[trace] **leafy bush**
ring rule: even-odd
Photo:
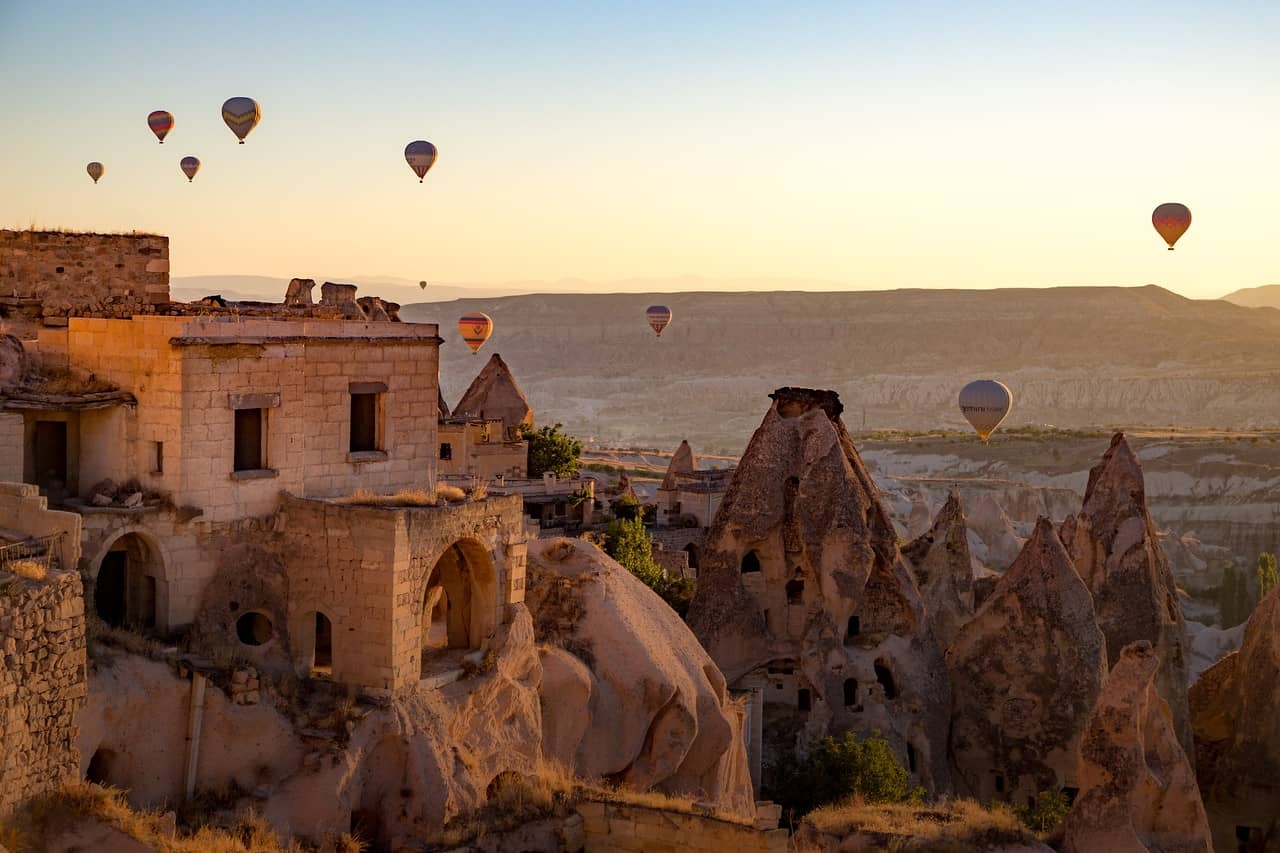
[[[1014,813],[1025,825],[1035,831],[1043,834],[1051,831],[1064,821],[1071,805],[1070,799],[1067,794],[1059,791],[1040,791],[1033,806],[1014,806]]]
[[[909,773],[899,760],[889,743],[876,732],[861,741],[853,732],[846,732],[840,738],[826,737],[810,754],[806,762],[791,771],[792,777],[778,788],[789,796],[782,804],[796,816],[803,815],[816,808],[857,796],[867,803],[917,803],[923,800],[923,788],[908,788]]]
[[[538,478],[548,471],[555,473],[559,478],[568,478],[577,473],[583,446],[580,440],[560,432],[563,424],[557,423],[553,426],[544,426],[537,430],[526,425],[521,425],[521,437],[528,441],[527,473],[530,478]]]

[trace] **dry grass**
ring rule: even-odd
[[[98,378],[93,374],[86,374],[64,367],[35,363],[22,383],[23,391],[51,395],[70,395],[109,392],[119,390],[116,386]]]
[[[6,565],[5,569],[22,578],[33,581],[43,581],[48,573],[48,567],[40,561],[29,559],[20,559]]]
[[[999,846],[1037,843],[1037,838],[1009,809],[998,807],[988,808],[969,800],[955,800],[928,806],[904,804],[869,804],[856,796],[850,800],[816,809],[804,818],[804,822],[826,835],[842,838],[854,832],[872,835],[885,849],[926,853],[955,853],[984,850]]]
[[[112,627],[105,622],[90,608],[86,608],[86,631],[89,657],[96,662],[109,666],[113,659],[112,651],[136,655],[159,661],[168,659],[165,651],[168,647],[161,641],[125,627]]]
[[[468,494],[472,500],[481,500],[488,496],[488,481],[480,479],[472,486]]]
[[[405,506],[428,507],[437,505],[437,497],[428,491],[420,489],[408,489],[402,490],[392,495],[378,495],[365,488],[358,488],[351,495],[335,499],[336,503],[359,506],[372,506],[401,507]]]
[[[467,496],[463,489],[459,487],[445,484],[437,486],[437,495],[441,500],[449,502],[460,502],[465,501]]]

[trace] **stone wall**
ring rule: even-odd
[[[21,414],[4,412],[0,412],[0,482],[21,482],[24,474],[24,419]]]
[[[0,571],[0,644],[0,783],[0,818],[25,799],[59,785],[64,780],[78,778],[80,757],[76,746],[78,713],[87,695],[85,628],[82,588],[79,573],[73,568],[53,572],[42,581],[28,581]]]
[[[789,850],[789,835],[785,829],[764,830],[707,816],[687,814],[638,806],[587,802],[577,806],[583,820],[586,853],[618,853],[635,851],[645,853],[684,853],[688,851],[711,853],[784,853]]]
[[[76,568],[80,558],[81,548],[81,517],[75,513],[47,510],[47,498],[40,496],[38,486],[17,482],[0,482],[0,527],[33,538],[57,536],[56,554],[63,568]]]
[[[0,230],[0,295],[9,299],[40,299],[40,312],[43,318],[77,316],[123,317],[156,312],[157,307],[169,303],[169,248],[167,236],[139,234],[94,234],[30,231]]]

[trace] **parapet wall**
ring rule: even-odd
[[[579,805],[577,810],[584,820],[586,853],[733,853],[785,853],[790,849],[788,832],[784,829],[760,829],[708,816],[695,815],[624,804],[588,802]]]
[[[169,304],[169,244],[166,236],[131,234],[101,234],[0,230],[0,313],[30,320],[76,316],[121,318],[157,312],[157,307]]]
[[[0,818],[6,815],[20,802],[59,785],[62,781],[78,778],[80,755],[75,743],[78,735],[77,716],[87,694],[85,625],[81,577],[74,567],[49,574],[43,581],[29,581],[0,571],[0,778]]]

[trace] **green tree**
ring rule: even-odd
[[[1058,791],[1040,791],[1033,806],[1014,806],[1014,814],[1029,828],[1040,833],[1045,833],[1054,829],[1063,822],[1071,806],[1071,801],[1066,793]]]
[[[551,471],[559,477],[570,477],[577,473],[583,446],[580,440],[561,432],[562,424],[557,422],[554,426],[544,426],[537,430],[526,425],[521,425],[521,437],[529,442],[527,462],[528,476],[532,478],[541,477],[544,472]]]
[[[1275,555],[1268,552],[1262,552],[1258,558],[1256,572],[1258,584],[1258,592],[1257,601],[1261,601],[1278,585],[1278,579],[1277,559]]]
[[[641,518],[618,518],[609,524],[605,537],[605,551],[659,596],[683,619],[687,614],[694,592],[694,580],[678,577],[668,577],[652,557],[652,541]]]
[[[792,801],[786,804],[796,818],[820,806],[842,800],[856,794],[873,803],[920,802],[924,789],[908,787],[909,773],[899,760],[888,741],[875,732],[861,741],[853,732],[846,732],[839,738],[827,737],[812,750],[807,760],[799,769],[794,780],[783,787]]]

